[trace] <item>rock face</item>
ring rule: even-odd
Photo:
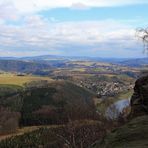
[[[137,80],[135,84],[134,91],[134,93],[131,99],[131,113],[130,115],[132,118],[135,117],[142,115],[148,114],[148,75],[143,77],[142,77]]]

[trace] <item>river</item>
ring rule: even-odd
[[[124,108],[128,107],[130,104],[130,98],[126,99],[123,99],[116,102],[109,106],[106,111],[106,117],[112,119],[114,119],[118,117],[121,112],[122,112]]]

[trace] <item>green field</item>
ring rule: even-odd
[[[75,64],[81,66],[79,65],[84,66],[91,66],[95,64],[98,66],[110,66],[111,64],[103,62],[99,62],[87,61],[74,61],[70,63]]]
[[[15,85],[22,86],[26,83],[33,81],[46,80],[50,82],[51,81],[53,80],[48,77],[44,77],[29,75],[22,76],[18,76],[14,74],[8,73],[5,74],[0,74],[0,84],[7,85]]]

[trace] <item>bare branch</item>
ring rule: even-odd
[[[136,34],[136,36],[142,40],[144,45],[145,52],[148,52],[148,27],[146,28],[141,28],[137,29]]]

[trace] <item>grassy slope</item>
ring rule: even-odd
[[[143,116],[134,119],[128,123],[121,127],[116,129],[109,134],[101,141],[97,143],[92,147],[95,148],[147,148],[148,146],[148,116]]]
[[[102,124],[102,123],[92,120],[81,120],[79,121],[70,122],[69,124],[63,125],[44,126],[40,126],[26,127],[18,130],[18,132],[12,135],[13,134],[3,137],[5,136],[1,137],[0,142],[0,147],[3,148],[35,148],[42,147],[61,148],[66,146],[67,141],[72,143],[71,138],[72,134],[74,134],[76,136],[75,139],[74,139],[78,147],[81,145],[81,140],[84,140],[82,135],[82,133],[84,129],[86,133],[85,134],[87,135],[89,131],[89,135],[90,137],[96,135],[93,140],[93,141],[88,138],[87,140],[83,141],[86,147],[95,141],[95,140],[100,134],[99,135],[100,131],[98,128],[103,125]],[[95,130],[94,132],[90,132],[90,128],[91,130]],[[73,130],[73,132],[71,134],[71,127]]]

